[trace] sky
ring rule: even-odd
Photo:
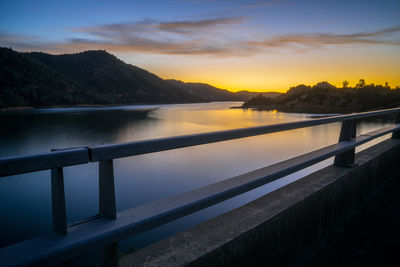
[[[106,50],[125,62],[145,69],[163,78],[180,80],[188,82],[202,82],[233,91],[243,90],[258,91],[284,91],[299,84],[311,85],[321,81],[327,81],[339,87],[345,79],[353,86],[362,78],[368,83],[383,84],[387,81],[391,87],[400,86],[400,0],[363,1],[341,0],[269,0],[265,1],[217,0],[146,0],[117,1],[93,0],[68,1],[54,0],[0,0],[0,46],[13,48],[18,51],[39,51],[55,54],[72,53],[97,49]]]

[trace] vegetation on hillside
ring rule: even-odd
[[[208,84],[202,83],[196,83],[184,82],[177,80],[166,80],[171,84],[193,95],[200,97],[209,101],[246,101],[258,95],[262,95],[271,97],[275,97],[281,94],[277,92],[262,92],[264,93],[256,92],[251,92],[243,90],[244,91],[233,92],[215,87]]]
[[[0,48],[0,107],[37,106],[92,104],[111,104],[152,103],[169,103],[200,102],[205,100],[192,95],[170,85],[155,75],[134,66],[126,64],[104,51],[91,51],[75,54],[55,56],[43,53],[21,53],[5,48]]]
[[[220,101],[246,101],[259,93],[244,91],[234,93],[201,83],[186,83],[174,80],[164,80],[145,70],[123,62],[105,51],[100,50],[83,52],[74,54],[54,55],[39,52],[21,53],[8,48],[0,48],[0,108],[28,106],[41,107],[45,106],[94,105],[125,104],[181,103]],[[279,93],[266,93],[273,97]]]
[[[321,82],[313,86],[300,85],[290,88],[287,93],[283,94],[272,92],[262,94],[244,91],[234,93],[201,83],[186,83],[174,80],[164,80],[145,70],[123,62],[105,51],[88,51],[74,54],[58,55],[51,55],[37,52],[21,53],[8,48],[0,48],[0,108],[28,106],[87,105],[174,103],[204,102],[213,101],[234,101],[249,100],[241,107],[246,108],[273,109],[290,112],[333,113],[341,113],[361,111],[389,107],[400,104],[400,88],[391,89],[387,83],[383,85],[368,84],[362,79],[353,87],[349,87],[348,82],[344,81],[342,87],[338,88],[326,82]]]
[[[357,112],[375,109],[392,107],[400,105],[400,87],[394,89],[390,88],[387,83],[384,85],[365,84],[365,80],[361,79],[354,87],[348,87],[348,82],[344,80],[342,88],[338,88],[326,82],[321,82],[313,86],[300,85],[290,88],[285,94],[272,98],[259,95],[244,103],[242,108],[254,108],[271,110],[275,109],[280,111],[293,112],[324,113],[340,113]]]

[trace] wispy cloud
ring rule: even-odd
[[[93,49],[104,49],[110,51],[147,53],[148,54],[191,55],[205,55],[215,57],[248,56],[277,49],[313,49],[326,46],[361,45],[391,45],[400,46],[399,34],[400,26],[382,29],[377,31],[348,34],[328,34],[324,33],[304,34],[288,34],[264,38],[256,38],[243,35],[238,38],[235,34],[235,27],[244,25],[246,17],[222,17],[207,19],[195,20],[165,21],[161,22],[149,19],[136,22],[120,23],[77,28],[72,29],[72,34],[78,36],[59,42],[46,42],[37,37],[11,35],[0,31],[0,46],[10,46],[16,49],[28,51],[38,50],[56,53],[72,52]]]
[[[200,55],[225,56],[234,54],[241,55],[247,55],[248,51],[242,47],[247,45],[237,42],[235,46],[227,46],[228,39],[231,39],[229,32],[233,27],[246,21],[246,17],[220,17],[207,19],[171,21],[157,21],[150,19],[134,22],[100,25],[89,27],[74,28],[72,31],[84,34],[88,37],[84,39],[70,39],[67,43],[61,45],[68,47],[68,45],[75,47],[80,45],[100,47],[103,49],[123,51],[130,51],[154,54],[180,54],[184,55],[189,54]]]
[[[115,42],[96,41],[88,39],[70,39],[69,42],[58,44],[54,44],[54,48],[58,50],[70,50],[71,48],[74,50],[91,49],[95,48],[109,50],[109,51],[130,52],[138,52],[150,54],[159,54],[182,55],[209,55],[224,56],[232,54],[234,49],[225,48],[224,46],[207,42],[206,40],[198,39],[180,42],[155,40],[135,37],[127,38],[123,42],[113,43]],[[241,51],[235,51],[239,54]]]
[[[159,22],[154,20],[148,19],[142,21],[100,25],[96,26],[75,28],[71,30],[96,35],[104,35],[108,33],[129,34],[138,34],[159,31],[196,34],[198,30],[214,31],[219,28],[223,27],[227,27],[244,22],[247,19],[244,17],[225,17],[221,18],[217,18],[197,20],[172,21],[166,22]]]
[[[35,36],[19,35],[10,34],[6,32],[2,31],[0,31],[0,46],[6,47],[10,47],[16,49],[26,51],[52,51],[52,45],[42,41],[39,37]]]
[[[387,39],[386,36],[389,36],[395,33],[400,32],[400,26],[396,27],[388,28],[377,31],[361,33],[349,34],[323,34],[319,33],[313,34],[290,34],[278,36],[266,39],[259,41],[250,41],[246,43],[251,46],[268,47],[282,47],[292,45],[310,46],[311,47],[327,45],[336,45],[359,44],[367,44],[390,45],[400,45],[400,40]]]
[[[244,17],[228,17],[226,18],[221,18],[209,19],[194,21],[177,21],[160,23],[158,26],[159,30],[176,32],[181,33],[187,32],[188,30],[192,31],[193,30],[205,29],[210,30],[208,29],[216,30],[213,27],[229,26],[242,23],[246,20]]]

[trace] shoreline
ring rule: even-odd
[[[62,105],[42,106],[28,106],[14,107],[0,108],[0,111],[10,111],[27,110],[48,109],[63,108],[67,109],[68,108],[108,108],[116,107],[135,106],[140,106],[161,105],[165,105],[159,103],[155,104],[151,104],[140,103],[136,104],[109,104],[105,105],[95,104],[90,104],[70,105]],[[176,103],[167,103],[170,104],[178,104]],[[187,104],[185,103],[178,103],[181,104]],[[141,109],[136,109],[139,110]]]
[[[6,107],[0,108],[0,111],[27,110],[43,109],[62,108],[106,108],[117,107],[122,106],[120,107],[131,106],[151,106],[164,105],[195,104],[203,104],[221,102],[246,102],[244,101],[238,101],[226,100],[224,101],[220,100],[222,101],[218,101],[196,102],[189,102],[167,103],[145,103],[123,104],[88,104],[66,105],[62,105],[40,106],[28,106]],[[241,107],[236,107],[239,108]]]
[[[0,108],[0,111],[4,111],[23,110],[29,110],[42,109],[61,108],[92,108],[90,107],[99,108],[115,107],[120,106],[125,106],[127,105],[117,104],[105,105],[87,104],[84,104],[80,105],[62,105],[42,106],[28,106],[12,107]],[[146,105],[144,104],[136,104],[139,105]]]
[[[270,108],[250,107],[244,107],[238,106],[240,107],[231,107],[231,109],[241,109],[245,110],[249,109],[257,111],[276,111],[286,113],[297,113],[312,114],[316,114],[337,115],[352,113],[357,112],[361,112],[363,111],[347,110],[348,111],[340,110],[334,110],[316,109],[310,108],[312,109],[300,109],[302,108],[296,109],[290,109]]]
[[[149,113],[159,108],[155,107],[146,107],[146,105],[137,105],[137,107],[129,108],[125,105],[110,105],[106,106],[100,105],[80,105],[76,106],[64,106],[30,107],[16,107],[4,109],[0,109],[0,116],[11,116],[19,114],[58,114],[61,112],[67,113],[92,112],[108,112],[112,111],[125,112],[129,112],[130,116],[139,117],[146,117],[148,113]]]
[[[246,102],[244,101],[235,101],[227,100],[225,101],[215,101],[195,102],[191,102],[157,103],[146,103],[118,104],[88,104],[66,105],[62,105],[40,106],[28,106],[6,107],[0,107],[0,111],[24,110],[46,109],[55,108],[103,108],[123,106],[144,106],[163,105],[167,105],[188,104],[197,104],[217,102]]]
[[[314,119],[332,116],[343,115],[353,113],[357,113],[371,111],[373,110],[348,110],[345,113],[342,109],[340,113],[338,110],[333,111],[332,109],[330,110],[318,109],[320,110],[314,109],[283,109],[271,108],[249,107],[230,107],[233,109],[249,109],[257,111],[273,111],[275,110],[279,112],[286,113],[290,113],[309,114],[311,119],[312,118],[316,118]],[[373,121],[380,121],[385,122],[392,121],[394,120],[394,116],[393,114],[386,115],[379,117],[375,117],[364,120]]]
[[[270,111],[275,110],[280,112],[291,113],[297,113],[318,114],[336,114],[334,115],[343,114],[356,113],[368,111],[366,110],[357,109],[345,108],[327,108],[315,107],[301,108],[271,107],[271,108],[252,106],[248,106],[244,107],[242,106],[240,107],[233,107],[231,108],[240,109],[250,109],[258,111]]]

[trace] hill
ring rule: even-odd
[[[261,95],[255,97],[243,104],[242,108],[253,108],[271,110],[277,110],[287,112],[316,113],[341,113],[358,112],[376,109],[387,108],[400,105],[400,88],[392,89],[388,86],[369,84],[368,86],[362,78],[359,83],[354,88],[350,87],[346,87],[338,88],[326,82],[321,82],[313,86],[300,85],[291,88],[284,94],[272,99]]]
[[[171,85],[162,79],[147,71],[125,63],[105,51],[88,51],[76,54],[60,55],[51,55],[37,52],[27,53],[21,53],[5,48],[0,48],[0,85],[2,89],[0,93],[0,107],[31,106],[69,105],[86,104],[122,104],[145,103],[173,103],[204,102],[204,99],[187,93],[182,90]]]
[[[185,103],[219,101],[245,101],[258,94],[246,91],[235,93],[220,89],[207,84],[197,83],[185,83],[174,80],[165,80],[141,68],[125,63],[114,56],[102,50],[81,52],[75,54],[53,55],[39,52],[21,53],[8,48],[0,48],[0,108],[12,107],[31,106],[37,107],[41,106],[74,105],[144,104],[167,103]]]
[[[239,96],[246,101],[251,99],[255,97],[256,96],[261,95],[265,97],[274,98],[278,96],[282,95],[282,93],[276,92],[251,92],[243,90],[244,91],[239,91],[234,93],[238,96]]]
[[[246,91],[232,92],[223,89],[217,88],[208,84],[200,83],[196,83],[184,82],[176,80],[166,80],[170,83],[176,87],[181,89],[186,92],[204,99],[208,101],[245,101],[249,100],[254,97],[261,94],[265,96],[271,97],[275,97],[281,94],[277,92],[252,92]]]

